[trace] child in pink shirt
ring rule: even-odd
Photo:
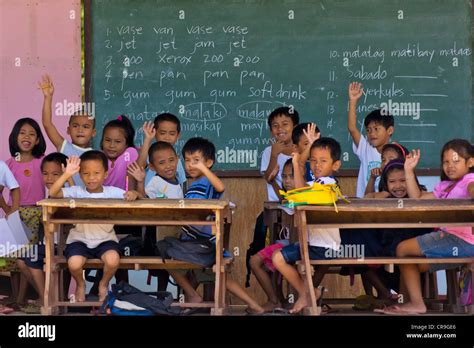
[[[117,187],[126,190],[127,189],[127,166],[138,159],[138,153],[134,146],[134,139],[135,131],[129,119],[125,116],[121,115],[116,119],[108,122],[104,128],[101,143],[101,148],[108,159],[109,170],[108,175],[103,185]]]
[[[445,199],[474,198],[474,148],[467,140],[459,139],[454,139],[445,144],[441,152],[442,160],[442,170],[441,181],[431,193],[420,191],[415,178],[414,170],[420,159],[420,150],[415,150],[406,158],[405,167],[407,190],[410,198],[434,198]],[[474,257],[474,237],[471,227],[446,227],[433,232],[403,241],[397,247],[396,255],[400,257],[415,256],[424,256],[433,258],[454,257]],[[433,271],[446,268],[453,265],[434,264],[430,265],[422,264],[405,264],[400,266],[402,282],[406,286],[410,301],[399,306],[392,306],[384,310],[384,314],[393,314],[397,315],[426,313],[426,307],[422,295],[420,277],[420,272]]]

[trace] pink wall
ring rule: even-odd
[[[0,48],[1,56],[0,67],[1,71],[0,88],[0,159],[4,160],[10,157],[8,149],[8,137],[13,125],[18,118],[29,116],[41,122],[42,94],[36,86],[43,73],[48,73],[53,77],[55,86],[55,94],[53,103],[66,99],[72,102],[81,102],[81,73],[80,0],[43,0],[39,1],[13,0],[0,0]],[[68,118],[58,117],[55,121],[59,130],[65,134]],[[54,151],[54,147],[48,141],[48,152]],[[20,59],[20,66],[15,65],[17,57]],[[70,18],[75,15],[75,19]]]
[[[44,73],[50,74],[54,80],[55,92],[53,103],[54,114],[54,103],[63,101],[65,99],[69,102],[81,102],[81,71],[80,0],[38,0],[34,1],[20,0],[0,0],[0,144],[0,159],[5,160],[10,157],[8,146],[8,136],[16,120],[23,117],[31,117],[35,119],[41,124],[42,94],[36,85]],[[67,117],[55,117],[54,120],[60,132],[66,136]],[[47,153],[56,151],[48,139]],[[20,61],[20,66],[16,66],[18,57]]]

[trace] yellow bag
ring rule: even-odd
[[[338,185],[336,184],[326,184],[314,183],[313,186],[304,187],[288,191],[287,192],[280,190],[280,193],[284,199],[288,201],[286,205],[291,208],[291,207],[299,205],[333,205],[337,213],[338,212],[336,204],[337,199],[341,199],[348,203],[351,203],[342,194]]]

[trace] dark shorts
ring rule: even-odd
[[[88,259],[93,259],[95,258],[100,259],[102,255],[106,252],[110,250],[115,250],[120,256],[120,252],[119,243],[112,241],[108,241],[100,244],[94,248],[88,248],[86,244],[81,242],[75,242],[67,245],[64,252],[65,257],[68,259],[73,256],[82,256]]]
[[[289,264],[293,264],[298,261],[301,260],[300,247],[299,243],[295,243],[284,247],[280,250],[285,260]],[[312,246],[308,245],[309,256],[311,260],[317,260],[334,259],[332,249],[320,247]],[[330,254],[332,256],[326,256]]]
[[[35,253],[34,257],[29,258],[25,258],[23,259],[26,265],[31,268],[38,269],[42,270],[44,265],[45,253],[45,245],[43,244],[35,244],[33,253]]]

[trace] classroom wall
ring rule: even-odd
[[[71,102],[81,101],[81,71],[80,0],[46,0],[38,1],[16,0],[0,0],[0,50],[2,57],[0,64],[1,77],[0,84],[0,138],[3,142],[0,148],[0,159],[4,160],[10,157],[8,149],[8,136],[16,120],[23,117],[32,117],[41,123],[41,113],[43,97],[41,92],[37,87],[37,83],[44,73],[48,73],[54,78],[55,92],[54,102],[66,101]],[[59,129],[65,133],[68,119],[64,117],[58,117],[55,121]],[[48,140],[48,152],[55,149]]]
[[[41,124],[41,114],[43,97],[41,91],[37,87],[37,83],[44,73],[48,73],[54,78],[55,94],[53,103],[60,102],[81,102],[81,35],[80,0],[44,0],[38,1],[16,0],[0,0],[0,50],[1,54],[0,67],[0,138],[0,160],[7,160],[10,156],[8,145],[8,137],[15,122],[21,117],[32,117]],[[56,117],[55,122],[59,130],[64,134],[69,120],[65,117]],[[56,150],[48,140],[47,153]]]

